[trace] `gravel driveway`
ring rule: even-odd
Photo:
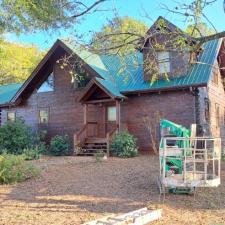
[[[106,161],[102,162],[95,162],[94,158],[82,157],[52,157],[44,158],[33,163],[42,169],[42,175],[38,178],[14,185],[8,185],[0,186],[0,224],[11,225],[25,225],[30,224],[45,225],[47,224],[58,225],[62,224],[67,225],[71,224],[75,225],[113,213],[123,213],[143,207],[150,206],[163,208],[164,212],[163,219],[153,224],[217,224],[225,222],[225,192],[224,181],[220,188],[214,189],[201,190],[197,191],[196,201],[192,196],[168,194],[166,198],[165,204],[159,204],[159,198],[157,186],[155,181],[158,174],[158,159],[156,156],[147,155],[129,159],[110,158]],[[223,182],[225,168],[223,163]]]

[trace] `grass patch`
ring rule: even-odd
[[[4,155],[0,155],[0,184],[12,184],[17,182],[21,182],[31,178],[39,175],[40,174],[40,170],[29,163],[25,161],[24,156],[22,155],[2,154]]]

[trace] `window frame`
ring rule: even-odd
[[[107,122],[116,122],[117,120],[117,115],[116,106],[107,106]],[[110,109],[115,109],[115,119],[110,119],[109,114],[110,110],[109,112]]]
[[[54,92],[55,88],[55,80],[54,69],[48,76],[37,89],[37,93],[40,94],[41,93],[45,93]],[[49,78],[51,75],[52,77],[52,84],[53,82],[52,90],[40,91],[40,89],[43,85]]]
[[[49,122],[50,117],[49,116],[49,110],[50,112],[49,108],[39,108],[38,113],[38,123],[43,125],[44,124],[48,124]],[[44,123],[41,119],[41,111],[43,111],[47,112],[47,121],[45,122]]]
[[[210,121],[210,102],[208,98],[206,98],[204,99],[205,113],[205,120],[208,124]]]
[[[171,71],[170,53],[169,51],[158,51],[157,54],[158,66],[158,70],[159,74],[161,74],[170,73]],[[160,54],[168,54],[167,57],[161,57],[161,60],[160,58]],[[166,67],[166,71],[165,69]]]
[[[16,111],[7,111],[7,122],[14,122],[16,119]],[[10,112],[11,113],[13,113],[14,117],[14,118],[12,121],[9,117]]]

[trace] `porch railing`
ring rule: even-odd
[[[101,127],[106,125],[104,124],[100,124],[96,122],[89,122],[83,126],[78,132],[74,134],[74,149],[76,152],[80,150],[85,143],[85,140],[88,138],[94,137],[96,138],[100,137],[101,138],[99,135],[100,132],[99,129],[103,129],[103,127]],[[109,155],[110,144],[113,138],[119,127],[118,123],[114,126],[112,126],[112,129],[104,135],[103,140],[104,138],[107,145],[107,153],[108,157]],[[105,132],[104,130],[103,134]]]
[[[109,132],[108,131],[106,135],[107,145],[107,156],[109,156],[110,145],[114,136],[118,130],[119,126],[117,123],[114,128]]]
[[[74,146],[75,150],[76,150],[81,147],[84,143],[86,138],[86,133],[88,125],[89,124],[85,124],[78,132],[74,134]]]

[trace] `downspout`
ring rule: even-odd
[[[192,88],[191,86],[190,91],[194,97],[194,120],[197,126],[197,136],[201,136],[203,135],[203,131],[201,123],[200,110],[200,100],[199,89],[197,88]]]

